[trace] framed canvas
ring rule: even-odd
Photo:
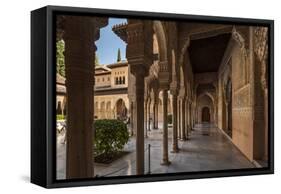
[[[273,66],[274,22],[270,20],[236,18],[143,12],[50,6],[31,11],[31,182],[47,188],[156,181],[266,174],[274,173],[273,102]]]

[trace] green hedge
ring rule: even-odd
[[[57,116],[56,114],[56,119],[59,120],[64,120],[65,118],[65,116],[60,114],[58,114]]]
[[[115,153],[123,149],[124,145],[128,142],[129,138],[129,135],[126,124],[119,120],[111,119],[103,119],[101,120],[96,120],[94,121],[95,133],[94,146],[95,144],[95,151],[97,155],[102,154],[110,154]]]

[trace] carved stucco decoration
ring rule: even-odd
[[[163,89],[169,89],[171,69],[169,68],[168,55],[168,34],[167,29],[168,23],[166,23],[162,21],[157,21],[157,20],[153,22],[153,26],[157,41],[158,45],[159,56],[158,69],[158,75],[160,87]]]
[[[131,67],[131,72],[134,74],[140,74],[143,76],[147,76],[149,69],[150,66],[153,62],[153,37],[150,35],[153,34],[152,27],[152,21],[145,21],[145,22],[138,20],[130,20],[128,21],[127,32],[127,43],[128,41],[126,52],[126,56]]]
[[[159,71],[158,76],[161,89],[162,88],[167,88],[168,90],[169,84],[169,80],[170,82],[169,76],[170,72],[168,70],[168,61],[160,61],[159,64]]]
[[[87,19],[90,21],[90,25],[89,27],[93,33],[94,41],[98,40],[100,37],[100,28],[102,28],[108,25],[108,18],[106,17],[84,17],[83,20]],[[71,16],[59,15],[61,16],[57,16],[56,23],[56,39],[57,41],[62,39],[64,38],[65,30],[65,25],[68,20],[72,21],[71,20],[76,17],[76,18],[79,16]],[[96,47],[94,44],[95,49],[96,51]]]
[[[242,67],[246,68],[245,69],[245,77],[243,78],[246,83],[248,82],[247,77],[247,73],[248,73],[246,69],[247,69],[247,62],[249,58],[249,49],[246,48],[246,42],[244,37],[237,31],[235,27],[233,27],[232,33],[232,37],[238,44],[240,48],[242,55]]]
[[[63,39],[64,32],[64,28],[65,16],[63,15],[59,16],[57,16],[56,23],[56,38],[58,42],[59,40]]]
[[[180,41],[180,46],[179,59],[179,63],[180,65],[183,64],[184,56],[185,53],[190,44],[190,38],[189,36],[184,39]]]
[[[262,87],[263,89],[267,89],[267,72],[268,64],[267,66],[268,54],[268,28],[266,27],[256,27],[254,31],[254,51],[256,55],[261,63],[261,81]]]

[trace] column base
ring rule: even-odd
[[[163,165],[168,166],[172,163],[168,160],[164,161],[162,161],[161,165]]]
[[[182,138],[179,140],[184,141],[188,140],[186,139],[188,138]]]

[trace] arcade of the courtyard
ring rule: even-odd
[[[226,168],[248,168],[254,165],[266,164],[268,147],[268,135],[267,52],[267,28],[203,23],[128,19],[126,23],[114,26],[111,30],[126,43],[127,72],[124,79],[117,80],[111,77],[111,84],[120,85],[118,89],[126,88],[126,92],[117,98],[112,93],[112,100],[107,101],[105,94],[97,95],[100,91],[96,87],[98,76],[92,63],[95,57],[94,53],[97,48],[93,45],[100,35],[100,29],[108,25],[108,18],[99,17],[61,16],[57,18],[57,40],[63,39],[65,44],[66,79],[65,83],[67,104],[62,98],[61,103],[66,106],[61,111],[67,115],[66,156],[65,174],[66,178],[83,178],[95,176],[100,170],[93,160],[93,123],[95,118],[118,118],[118,114],[130,118],[129,127],[132,136],[127,148],[132,149],[134,154],[129,156],[130,161],[134,160],[134,174],[140,175],[145,174],[147,166],[146,145],[155,142],[156,149],[152,152],[155,166],[159,166],[160,172],[174,172],[190,170],[214,170],[204,168],[205,163],[198,167],[195,158],[190,159],[188,154],[192,155],[192,151],[196,146],[198,155],[208,161],[208,154],[213,153],[212,157],[219,158],[225,163],[229,162],[229,157],[236,161],[235,156],[240,160],[246,161],[243,165],[238,162]],[[182,167],[177,165],[179,160],[184,160]],[[225,148],[218,146],[219,142],[223,144]],[[186,167],[189,163],[194,166]],[[200,156],[200,147],[203,152]],[[210,148],[210,153],[206,152]]]

